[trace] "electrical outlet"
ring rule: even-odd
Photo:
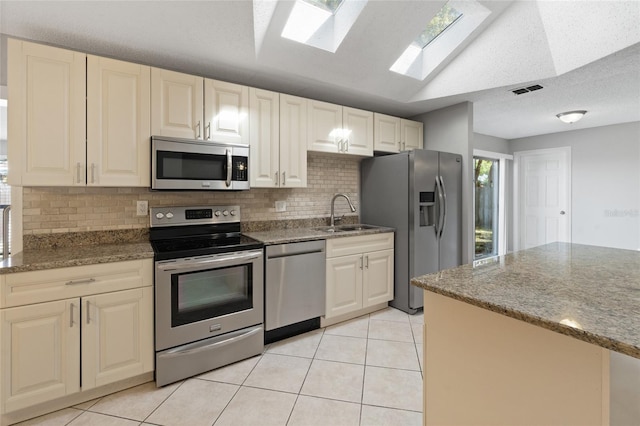
[[[275,208],[276,212],[285,212],[286,210],[286,201],[276,201],[275,204]]]
[[[146,216],[148,213],[148,201],[144,200],[138,200],[137,203],[136,208],[136,212],[137,216]]]

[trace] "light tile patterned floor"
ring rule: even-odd
[[[152,382],[22,423],[19,425],[76,426],[124,426],[157,425],[213,426],[229,425],[252,426],[284,425],[291,426],[334,425],[345,426],[394,425],[409,426],[422,424],[422,313],[411,316],[392,307],[323,329],[314,331],[269,345],[263,354],[159,389]]]

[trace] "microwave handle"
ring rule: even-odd
[[[226,181],[225,183],[227,187],[231,186],[232,170],[232,161],[231,150],[227,148],[226,152],[227,162],[227,174]]]

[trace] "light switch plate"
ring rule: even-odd
[[[148,212],[148,201],[144,200],[138,200],[137,203],[136,208],[136,212],[137,216],[147,216]]]
[[[276,212],[285,212],[286,210],[286,201],[276,201],[275,204],[275,208]]]

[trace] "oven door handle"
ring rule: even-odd
[[[197,260],[180,262],[181,263],[170,262],[165,264],[159,263],[156,265],[159,270],[164,271],[191,269],[195,267],[220,263],[226,263],[230,262],[250,260],[258,258],[262,256],[262,252],[252,253],[232,256],[228,256],[206,259]]]
[[[263,329],[260,325],[251,330],[237,335],[230,338],[203,345],[201,342],[190,344],[167,351],[159,356],[166,358],[170,358],[179,357],[190,354],[194,354],[210,350],[214,348],[228,345],[250,337],[258,333]]]

